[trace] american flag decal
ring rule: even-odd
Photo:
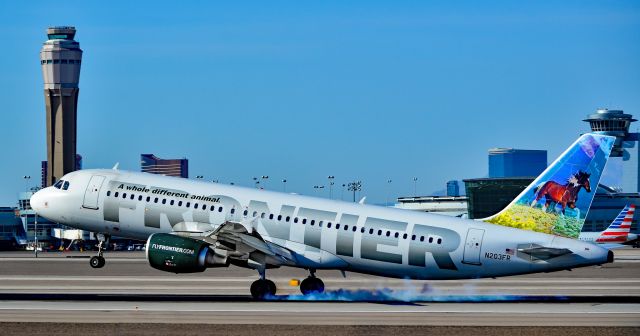
[[[514,255],[514,251],[515,253],[514,249],[506,248],[505,253],[509,255]]]

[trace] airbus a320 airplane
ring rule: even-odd
[[[597,185],[610,153],[615,138],[587,133],[580,137],[527,188],[500,213],[484,220],[471,220],[412,211],[297,195],[120,170],[83,170],[67,174],[53,186],[37,191],[30,200],[38,214],[58,223],[99,233],[99,253],[89,261],[93,267],[104,267],[102,241],[112,235],[147,240],[146,256],[151,266],[160,270],[177,273],[201,272],[210,267],[225,267],[231,264],[258,270],[259,276],[249,290],[256,299],[276,294],[276,285],[266,278],[266,268],[289,266],[307,269],[311,273],[300,285],[301,293],[322,292],[325,284],[313,274],[319,269],[333,269],[400,278],[423,279],[455,279],[491,277],[562,270],[612,262],[614,253],[604,248],[577,240],[595,192],[590,188]]]

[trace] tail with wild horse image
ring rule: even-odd
[[[588,133],[582,136],[574,143],[518,196],[504,209],[497,214],[481,220],[494,224],[557,235],[574,239],[578,237],[592,202],[595,192],[592,188],[598,185],[614,142],[614,137]]]

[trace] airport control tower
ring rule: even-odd
[[[621,110],[598,109],[595,113],[588,115],[584,121],[589,122],[592,132],[617,137],[611,153],[611,157],[622,159],[622,190],[626,193],[637,193],[640,189],[640,168],[639,161],[640,157],[639,134],[629,132],[631,123],[637,121],[632,115],[626,114]]]
[[[76,31],[75,27],[60,26],[47,28],[48,40],[44,43],[40,53],[40,57],[44,82],[44,93],[46,108],[46,115],[47,157],[48,167],[46,181],[47,186],[52,185],[66,173],[76,170],[77,106],[79,89],[78,85],[81,65],[82,53],[78,42],[74,40]]]

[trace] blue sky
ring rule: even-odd
[[[78,109],[78,151],[83,155],[85,168],[111,167],[117,161],[122,169],[139,170],[139,153],[152,153],[166,157],[188,157],[191,175],[250,185],[254,176],[269,175],[268,189],[282,189],[281,178],[287,178],[287,191],[314,195],[313,185],[327,184],[327,175],[335,175],[337,185],[355,179],[363,180],[363,196],[376,203],[414,192],[412,178],[416,176],[419,195],[443,189],[447,180],[487,176],[487,149],[501,147],[548,150],[550,162],[588,128],[582,119],[599,107],[619,108],[640,117],[640,3],[636,1],[459,1],[265,2],[85,1],[0,2],[0,24],[5,49],[0,53],[3,156],[0,178],[0,205],[14,205],[17,192],[26,188],[22,175],[31,175],[39,183],[39,162],[46,157],[44,99],[39,53],[48,25],[74,25],[79,30],[76,37],[84,51]]]

